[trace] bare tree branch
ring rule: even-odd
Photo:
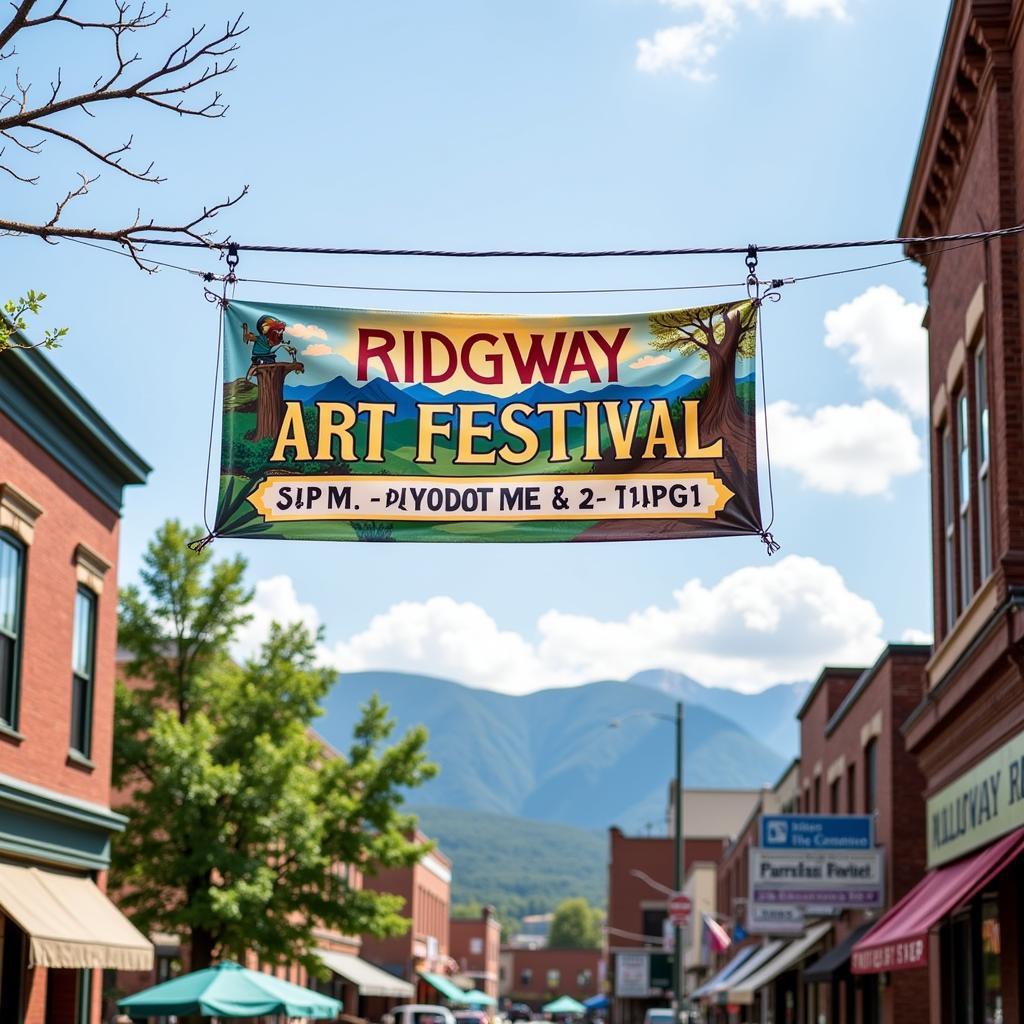
[[[98,0],[79,0],[87,15],[77,13],[75,0],[12,0],[9,20],[0,26],[0,63],[17,55],[17,35],[62,24],[83,33],[98,33],[109,38],[109,65],[85,87],[68,95],[61,65],[50,76],[42,100],[36,103],[31,78],[18,66],[0,82],[0,171],[23,184],[36,185],[40,178],[11,159],[27,160],[39,155],[47,138],[74,147],[92,160],[140,182],[159,183],[166,180],[154,171],[153,161],[144,167],[125,161],[133,146],[134,136],[115,148],[91,138],[88,133],[54,125],[53,118],[70,111],[80,111],[94,118],[94,104],[125,101],[195,117],[219,118],[229,109],[220,90],[205,87],[233,72],[240,38],[247,30],[240,15],[226,22],[222,30],[207,35],[205,24],[190,29],[163,57],[142,56],[131,47],[132,39],[170,17],[167,4],[152,6],[146,1],[114,0],[107,18],[97,17]],[[238,203],[247,194],[248,186],[226,201],[203,207],[201,214],[182,224],[162,224],[137,212],[134,220],[124,227],[70,226],[64,221],[70,207],[87,194],[99,175],[80,170],[78,184],[56,201],[49,221],[37,223],[0,215],[0,234],[32,235],[52,243],[63,237],[114,242],[124,247],[140,268],[151,272],[156,268],[146,263],[140,238],[157,235],[184,237],[213,246],[210,224],[220,212]]]
[[[153,220],[143,221],[139,215],[131,225],[114,229],[63,226],[59,222],[67,205],[87,192],[89,186],[97,179],[79,175],[82,180],[78,187],[69,191],[57,205],[54,217],[45,225],[0,218],[0,233],[37,236],[52,243],[64,237],[114,242],[125,247],[141,269],[151,272],[157,269],[146,264],[142,255],[145,247],[139,238],[155,235],[183,236],[213,248],[219,248],[220,244],[212,241],[212,230],[203,230],[220,212],[237,204],[248,192],[248,185],[237,194],[219,203],[203,207],[202,213],[185,224],[171,225],[157,223]]]

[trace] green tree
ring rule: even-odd
[[[120,645],[129,652],[131,687],[119,683],[116,701],[114,780],[126,800],[118,809],[129,816],[128,828],[113,844],[112,883],[139,928],[180,934],[191,946],[193,970],[253,948],[264,962],[299,962],[318,973],[312,931],[317,922],[347,934],[398,935],[406,926],[400,897],[351,888],[346,865],[368,869],[411,864],[426,849],[408,838],[415,819],[401,810],[402,790],[419,785],[436,772],[425,756],[426,731],[417,727],[394,741],[388,709],[373,698],[364,708],[347,754],[331,751],[311,730],[334,674],[315,665],[315,638],[301,625],[271,626],[257,655],[239,664],[229,657],[228,646],[249,617],[242,558],[213,562],[208,548],[197,556],[184,546],[192,533],[173,520],[160,528],[144,556],[140,586],[126,587],[121,596]]]
[[[595,949],[602,945],[602,936],[603,914],[598,908],[594,908],[582,897],[566,899],[556,908],[549,935],[548,946],[555,948]]]

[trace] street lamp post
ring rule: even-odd
[[[680,700],[676,705],[675,724],[676,728],[675,747],[674,834],[674,887],[676,892],[682,892],[684,873],[683,807],[683,750],[684,706]],[[685,971],[683,941],[683,928],[676,924],[674,932],[673,963],[673,980],[675,1020],[677,1024],[681,1019],[685,994]]]
[[[683,701],[677,701],[675,717],[651,711],[636,711],[626,714],[625,718],[642,715],[647,715],[667,721],[674,721],[676,730],[675,741],[674,820],[674,893],[682,892],[684,876],[683,797],[684,715]],[[685,968],[682,944],[683,927],[676,925],[673,932],[673,1005],[675,1024],[680,1024],[685,994]],[[619,727],[624,719],[615,719],[609,722],[609,727]]]

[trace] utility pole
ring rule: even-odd
[[[682,893],[684,876],[683,801],[683,751],[684,707],[682,701],[676,703],[676,752],[674,806],[674,836],[675,840],[674,873],[674,890]],[[683,927],[676,925],[674,933],[673,964],[674,984],[674,1014],[676,1024],[681,1021],[685,994],[685,971],[683,941]]]

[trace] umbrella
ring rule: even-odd
[[[463,998],[465,1003],[470,1006],[494,1006],[498,1003],[496,999],[477,989],[473,989],[464,993]]]
[[[555,1014],[584,1014],[586,1009],[582,1003],[567,995],[563,995],[551,1002],[543,1006],[543,1012]]]
[[[609,1007],[610,1003],[608,995],[603,993],[591,997],[585,1000],[583,1004],[585,1008],[589,1010],[604,1009]]]
[[[317,1019],[334,1019],[342,1008],[339,1001],[260,972],[247,969],[234,962],[224,961],[210,968],[183,975],[119,1000],[118,1007],[133,1018],[195,1015],[234,1018],[276,1014]]]

